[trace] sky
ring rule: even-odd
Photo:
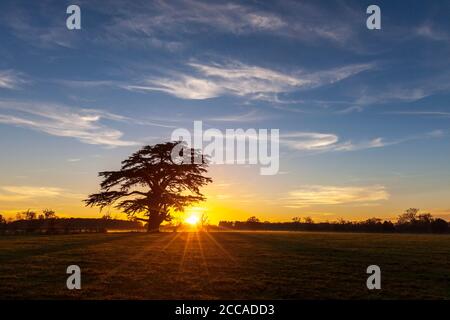
[[[60,216],[101,217],[97,208],[84,208],[82,200],[99,188],[98,171],[119,169],[121,161],[144,145],[168,141],[174,129],[181,128],[192,130],[194,121],[201,120],[205,127],[220,129],[280,129],[280,167],[277,175],[261,176],[257,165],[211,165],[209,174],[215,182],[204,189],[208,200],[186,211],[193,213],[206,212],[213,223],[223,220],[243,220],[254,215],[262,220],[288,221],[297,216],[310,216],[314,221],[359,220],[375,217],[393,219],[410,206],[450,220],[450,36],[450,1],[251,1],[239,2],[217,1],[16,1],[2,0],[0,7],[0,214],[12,217],[17,211],[51,208]],[[81,7],[81,30],[68,30],[66,9],[71,3]],[[366,7],[375,3],[381,8],[381,30],[368,30]],[[123,217],[117,210],[111,209],[112,216]]]

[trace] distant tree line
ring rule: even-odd
[[[55,212],[49,209],[44,209],[41,215],[31,209],[17,214],[15,220],[11,219],[6,220],[0,213],[0,234],[20,234],[31,233],[54,234],[90,233],[100,233],[109,230],[140,230],[144,228],[141,222],[125,220],[113,219],[107,214],[101,218],[58,218]]]
[[[302,218],[298,217],[294,217],[291,222],[270,222],[266,221],[262,222],[255,216],[251,217],[245,221],[219,221],[219,228],[223,230],[231,229],[232,230],[268,230],[277,231],[318,231],[341,232],[368,232],[427,233],[450,233],[450,223],[440,218],[435,218],[429,213],[420,213],[419,209],[411,208],[399,215],[396,222],[375,218],[371,218],[364,221],[348,221],[341,219],[335,222],[322,222],[316,223],[309,217]]]

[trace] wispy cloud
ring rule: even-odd
[[[380,201],[389,199],[389,194],[385,187],[381,185],[365,186],[346,186],[312,185],[310,186],[303,186],[297,189],[290,191],[287,198],[285,199],[288,207],[306,207],[316,205],[334,205],[356,203],[362,204]]]
[[[21,73],[11,70],[2,70],[4,71],[0,71],[0,88],[7,89],[19,89],[22,84],[26,83],[26,81]]]
[[[20,185],[18,186],[0,186],[0,201],[7,202],[27,201],[28,200],[47,198],[54,198],[58,197],[79,199],[83,198],[83,195],[75,193],[65,189],[57,187],[39,186],[32,186]]]
[[[217,116],[208,118],[207,121],[220,122],[233,122],[231,123],[240,122],[252,122],[261,121],[274,118],[274,116],[270,116],[262,114],[262,113],[255,109],[253,109],[246,113],[231,115]]]
[[[68,48],[73,47],[73,40],[77,35],[74,33],[68,33],[64,21],[62,24],[60,18],[60,8],[57,6],[49,6],[48,3],[42,3],[37,6],[42,6],[42,12],[45,12],[45,16],[44,20],[39,20],[38,15],[39,10],[25,10],[22,8],[16,7],[7,11],[2,11],[0,14],[0,24],[12,31],[12,32],[16,37],[25,41],[30,45],[41,48],[62,47]],[[45,20],[45,24],[41,23]]]
[[[183,46],[191,38],[184,35],[200,35],[206,33],[226,33],[236,35],[261,34],[312,42],[324,42],[337,44],[342,46],[357,35],[354,26],[360,23],[360,12],[354,12],[344,5],[321,6],[314,3],[284,1],[276,4],[262,6],[258,4],[229,2],[224,3],[189,0],[178,0],[169,2],[157,1],[135,2],[131,5],[124,6],[121,1],[112,1],[106,6],[94,1],[89,3],[92,9],[113,17],[105,26],[109,41],[132,41],[138,45],[148,45],[173,51]]]
[[[415,29],[415,33],[416,35],[430,40],[437,41],[450,41],[450,35],[444,31],[443,30],[442,28],[436,28],[433,24],[429,23],[425,23]]]
[[[321,150],[328,149],[336,145],[339,140],[338,136],[334,134],[311,132],[292,132],[280,135],[280,142],[285,145],[291,149],[298,150]]]
[[[353,141],[351,140],[342,141],[338,135],[330,133],[308,132],[290,132],[280,134],[280,144],[285,146],[292,150],[303,151],[314,151],[318,152],[333,151],[337,152],[350,151],[356,151],[391,146],[411,141],[417,140],[439,138],[445,136],[445,131],[437,129],[430,132],[408,136],[401,138],[393,139],[389,139],[378,137],[366,140]]]
[[[346,141],[341,141],[338,135],[330,133],[308,132],[292,132],[288,133],[284,133],[280,135],[280,143],[293,150],[302,151],[315,151],[319,152],[328,151],[352,151],[383,147],[394,144],[400,143],[400,141],[392,141],[388,142],[381,138],[375,138],[370,140],[354,142],[350,140]]]
[[[19,195],[30,197],[53,197],[58,196],[64,191],[60,188],[52,187],[41,187],[21,186],[5,186],[1,187],[1,189],[7,192]]]
[[[161,91],[183,99],[207,99],[224,95],[245,96],[253,99],[266,100],[275,94],[302,89],[313,88],[337,82],[372,68],[374,64],[356,64],[327,70],[308,73],[300,71],[290,74],[262,67],[248,65],[235,61],[227,63],[214,63],[210,64],[187,63],[193,69],[191,73],[175,73],[163,77],[146,79],[143,84],[122,86],[126,89],[138,91]]]
[[[0,108],[7,113],[0,114],[0,123],[28,128],[55,136],[75,138],[84,143],[98,145],[104,145],[109,147],[128,146],[138,145],[139,143],[135,141],[122,140],[123,132],[109,127],[101,123],[102,118],[115,121],[123,121],[124,117],[100,110],[90,109],[78,109],[60,105],[24,102],[0,101]]]
[[[51,198],[59,196],[63,193],[63,189],[55,187],[44,187],[22,186],[2,186],[0,189],[0,201],[18,201],[25,200],[33,198]]]
[[[358,111],[363,108],[368,106],[385,104],[395,102],[405,103],[414,102],[441,93],[448,93],[450,89],[450,74],[448,68],[442,67],[442,70],[429,76],[403,80],[400,82],[392,82],[388,79],[383,83],[376,86],[372,86],[362,85],[358,88],[353,89],[349,96],[353,97],[353,100],[348,102],[347,111]]]

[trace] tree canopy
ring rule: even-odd
[[[89,195],[85,202],[87,206],[97,206],[102,209],[109,206],[122,210],[131,218],[147,222],[149,231],[158,231],[161,223],[172,219],[171,212],[176,211],[182,212],[186,206],[206,199],[199,189],[211,182],[211,178],[203,176],[207,171],[208,159],[201,155],[200,151],[188,148],[184,142],[174,141],[150,146],[145,146],[122,162],[121,170],[115,171],[108,171],[100,172],[99,176],[103,179],[100,185],[101,192]],[[200,158],[202,161],[193,161]],[[138,216],[143,215],[144,219]],[[178,150],[174,155],[174,150]]]

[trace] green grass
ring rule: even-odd
[[[59,235],[55,236],[10,236],[0,237],[0,298],[52,299],[270,299],[450,299],[450,236],[428,235],[356,234],[334,233],[262,232],[219,232],[221,233],[103,234]],[[380,265],[382,272],[382,291],[366,290],[366,267],[372,264]],[[82,290],[66,290],[66,267],[72,264],[80,265],[82,272]]]

